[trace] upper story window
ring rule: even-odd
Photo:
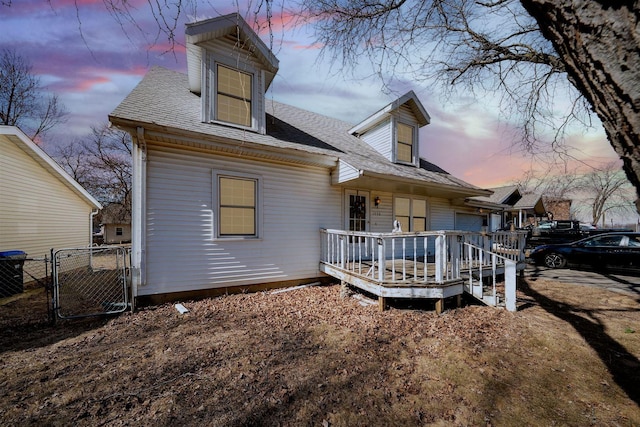
[[[413,163],[414,159],[414,149],[415,145],[414,136],[414,127],[403,123],[397,123],[397,137],[396,158],[398,162]]]
[[[248,127],[252,127],[252,75],[217,63],[216,68],[216,92],[215,119],[221,121]]]

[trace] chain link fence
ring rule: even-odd
[[[70,318],[119,313],[129,308],[128,289],[129,258],[128,253],[123,247],[94,247],[90,248],[70,249],[57,250],[54,254],[54,309],[59,318]]]
[[[0,328],[5,332],[16,331],[38,324],[54,323],[56,319],[68,319],[106,314],[120,313],[131,307],[129,300],[129,280],[130,254],[128,248],[108,246],[53,251],[41,257],[32,257],[20,251],[0,252]]]
[[[3,252],[0,258],[0,329],[54,322],[52,301],[53,291],[51,276],[51,256],[31,257],[17,251],[11,251],[12,253]]]

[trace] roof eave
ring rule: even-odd
[[[109,116],[110,122],[116,127],[135,135],[138,127],[142,127],[147,135],[171,138],[191,143],[206,143],[208,149],[222,151],[229,155],[253,155],[257,157],[267,157],[286,162],[309,164],[322,167],[333,168],[337,166],[339,157],[297,149],[270,146],[244,140],[239,140],[174,128],[170,128],[152,123],[128,120],[115,116]]]
[[[440,192],[451,193],[452,198],[455,197],[468,197],[482,195],[487,195],[488,191],[484,189],[460,186],[458,185],[438,183],[424,180],[374,172],[366,170],[360,170],[360,177],[368,177],[416,185],[424,188],[437,190]]]

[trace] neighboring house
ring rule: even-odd
[[[551,197],[544,197],[543,199],[545,208],[550,215],[552,215],[554,220],[569,220],[573,219],[572,212],[571,213],[572,200],[568,199],[557,198]]]
[[[131,243],[131,214],[122,204],[112,203],[103,208],[100,212],[97,218],[100,224],[100,233],[104,244],[114,244]]]
[[[86,247],[91,244],[92,232],[92,217],[101,207],[100,203],[96,200],[39,147],[17,128],[12,126],[0,126],[0,251],[19,250],[26,252],[29,257],[42,257],[49,254],[51,248],[59,249],[63,248]]]
[[[134,297],[155,301],[224,292],[234,288],[251,289],[308,282],[326,276],[320,271],[321,229],[360,230],[389,233],[397,220],[403,231],[453,230],[472,217],[482,223],[489,218],[464,200],[474,196],[488,196],[491,192],[466,183],[419,157],[419,129],[429,123],[431,119],[414,93],[410,92],[355,125],[267,99],[265,94],[278,69],[278,60],[238,14],[234,14],[186,25],[188,75],[154,67],[109,117],[111,123],[133,136],[132,263]]]
[[[534,223],[538,220],[542,219],[546,219],[546,211],[542,196],[538,194],[528,193],[522,193],[517,185],[506,186],[488,189],[493,193],[488,196],[482,196],[472,197],[467,200],[468,204],[477,206],[481,209],[491,212],[491,229],[492,231],[512,225],[517,228],[521,228]]]

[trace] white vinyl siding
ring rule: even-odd
[[[391,193],[375,192],[371,192],[371,198],[380,197],[380,204],[376,207],[373,202],[371,203],[370,226],[370,232],[391,232],[393,229],[393,197]]]
[[[390,119],[386,119],[359,137],[361,139],[390,161],[393,161],[393,141],[392,122]]]
[[[341,160],[338,162],[338,166],[336,172],[332,174],[332,184],[339,184],[351,180],[356,179],[360,177],[360,170]]]
[[[481,231],[483,227],[486,222],[486,215],[480,215],[464,213],[456,213],[456,229],[464,231]]]
[[[431,230],[455,230],[455,213],[451,205],[449,200],[438,198],[429,198],[429,209]]]
[[[320,228],[342,228],[342,190],[330,185],[330,171],[324,168],[276,164],[246,159],[220,157],[213,154],[158,147],[148,142],[146,217],[146,283],[138,289],[140,295],[245,285],[318,277],[320,254]],[[213,174],[219,171],[248,171],[260,177],[262,188],[262,230],[258,239],[216,239],[214,225],[217,220],[213,203]]]
[[[29,257],[42,257],[49,254],[51,248],[87,247],[91,242],[90,235],[90,214],[93,207],[73,191],[58,178],[43,167],[13,142],[1,145],[0,153],[0,250],[21,250],[27,253]]]

